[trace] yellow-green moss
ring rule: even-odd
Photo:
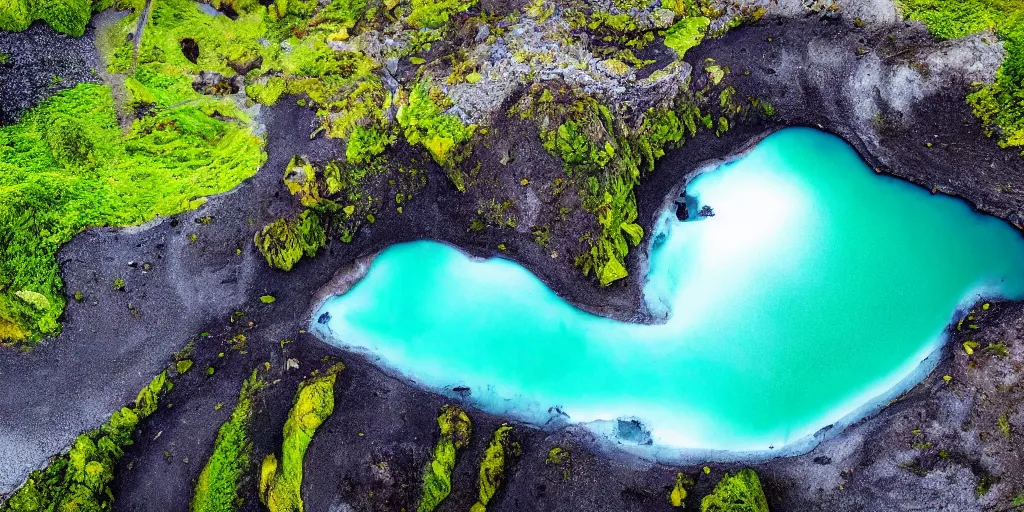
[[[685,501],[688,495],[686,487],[692,485],[693,481],[683,473],[677,473],[676,480],[672,490],[669,495],[669,501],[672,506],[678,508],[685,508]]]
[[[733,475],[726,473],[716,485],[712,493],[704,497],[701,502],[701,512],[769,512],[768,504],[757,475],[752,469],[746,468]]]
[[[0,0],[0,31],[18,32],[27,29],[33,21],[38,20],[45,22],[56,31],[76,37],[82,36],[94,10],[98,11],[110,6],[110,0]]]
[[[1007,54],[993,84],[980,86],[967,97],[976,115],[985,123],[990,135],[998,137],[1002,146],[1024,147],[1024,4],[1017,0],[902,0],[899,4],[907,18],[923,21],[932,33],[941,38],[956,38],[987,30],[994,30],[1005,45]]]
[[[435,447],[430,461],[424,471],[422,497],[417,508],[417,512],[432,512],[450,494],[452,487],[452,473],[456,463],[458,452],[467,446],[470,440],[472,429],[469,417],[462,409],[452,405],[446,405],[442,409],[438,419],[438,423],[440,430],[440,437]]]
[[[682,59],[688,50],[700,44],[705,36],[711,20],[702,16],[696,16],[694,17],[687,17],[679,21],[665,32],[664,44],[676,52],[678,58]]]
[[[475,125],[464,125],[457,116],[443,113],[442,105],[446,105],[449,101],[440,90],[431,89],[429,82],[421,81],[414,87],[409,96],[408,103],[401,106],[398,113],[398,120],[403,128],[407,142],[411,145],[421,145],[428,150],[435,161],[445,167],[453,167],[464,155],[460,153],[461,146],[470,140],[476,128]]]
[[[26,114],[18,124],[0,128],[0,241],[0,319],[19,326],[19,331],[32,333],[33,340],[59,332],[58,319],[66,304],[55,258],[56,251],[82,229],[91,226],[139,224],[159,215],[172,215],[199,205],[203,196],[227,191],[256,171],[265,159],[261,139],[253,136],[241,113],[223,101],[205,98],[192,91],[188,78],[170,78],[141,71],[134,81],[148,90],[160,91],[150,115],[135,121],[126,136],[119,129],[110,88],[86,83],[59,93]],[[49,305],[42,311],[13,296],[23,289],[44,295]],[[222,116],[240,116],[236,122]]]
[[[254,242],[257,248],[264,256],[270,265],[281,270],[288,271],[305,256],[312,257],[326,244],[326,234],[316,213],[310,210],[305,210],[295,219],[290,221],[282,218],[266,226],[260,231],[256,233]]]
[[[57,457],[45,469],[32,472],[26,482],[0,508],[1,512],[84,511],[112,510],[114,498],[110,485],[114,479],[116,467],[126,447],[132,444],[132,436],[139,422],[154,412],[162,395],[172,387],[165,371],[153,379],[149,385],[141,391],[132,407],[125,407],[114,413],[104,425],[97,429],[79,435],[69,453]]]
[[[505,479],[508,461],[511,455],[510,451],[512,426],[504,423],[494,433],[492,439],[485,451],[480,465],[478,487],[478,501],[471,508],[471,512],[485,512],[487,506],[497,493]]]
[[[255,370],[242,384],[238,402],[229,420],[222,425],[218,431],[212,453],[199,475],[191,505],[192,512],[219,512],[238,509],[242,503],[242,497],[239,488],[243,474],[250,466],[249,458],[252,446],[248,431],[252,418],[254,405],[253,401],[257,392],[263,388],[264,384]]]
[[[468,10],[476,4],[478,0],[411,0],[411,11],[405,22],[415,28],[439,28],[448,24],[452,16]]]
[[[284,427],[284,437],[281,458],[274,454],[267,455],[261,466],[259,489],[261,500],[271,512],[302,512],[304,508],[301,493],[304,455],[318,428],[334,411],[334,387],[337,374],[344,368],[340,363],[321,376],[307,380],[300,384]]]

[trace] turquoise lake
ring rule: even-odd
[[[470,402],[483,409],[543,426],[557,410],[573,422],[592,422],[599,433],[607,430],[599,420],[636,417],[649,430],[654,447],[755,452],[805,442],[816,432],[892,394],[897,386],[922,377],[931,367],[921,363],[940,348],[953,316],[980,298],[1024,298],[1024,238],[1008,224],[973,212],[966,204],[872,172],[845,141],[812,129],[786,129],[770,136],[742,158],[700,175],[686,186],[689,196],[714,209],[715,216],[682,222],[666,211],[646,241],[652,244],[644,293],[646,304],[659,323],[648,325],[620,322],[588,314],[565,302],[522,266],[504,259],[473,260],[454,248],[428,240],[389,247],[374,260],[366,276],[344,294],[328,299],[314,317],[315,330],[330,343],[371,355],[381,365],[432,390],[449,394],[456,385],[470,388]]]

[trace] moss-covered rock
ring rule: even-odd
[[[432,512],[450,494],[452,487],[452,474],[457,460],[458,452],[467,446],[471,437],[472,429],[469,417],[462,409],[452,405],[446,405],[442,409],[438,419],[438,423],[440,430],[440,437],[435,447],[430,461],[424,470],[423,483],[423,493],[417,509],[418,512]]]
[[[27,0],[0,0],[0,30],[4,31],[19,32],[28,28],[33,20]]]
[[[464,158],[464,144],[468,142],[476,129],[476,125],[466,125],[456,115],[443,113],[450,100],[438,89],[432,89],[428,81],[422,81],[416,84],[409,95],[408,102],[400,107],[398,114],[398,120],[404,131],[405,138],[410,145],[420,145],[428,150],[436,163],[450,170]],[[460,191],[465,191],[465,183],[450,174],[453,182]]]
[[[424,28],[435,29],[445,26],[450,20],[452,16],[466,11],[476,5],[477,0],[411,0],[411,11],[406,19],[406,23],[415,28]]]
[[[990,135],[998,137],[1002,146],[1024,147],[1024,4],[1010,0],[906,0],[898,4],[908,18],[924,22],[933,34],[941,38],[959,38],[974,33],[993,29],[1005,45],[1007,55],[992,84],[979,84],[967,98],[976,115],[984,122]]]
[[[238,402],[228,421],[223,424],[218,431],[212,453],[199,475],[191,503],[191,511],[196,512],[218,512],[238,509],[242,503],[242,495],[239,488],[244,472],[250,468],[250,454],[252,446],[248,431],[254,410],[253,401],[256,395],[265,385],[255,370],[242,384]]]
[[[48,24],[56,31],[76,37],[83,35],[94,10],[99,10],[109,7],[109,1],[93,0],[0,0],[0,31],[9,31],[16,32],[26,30],[34,20],[40,20]]]
[[[704,497],[701,502],[701,512],[769,512],[768,503],[763,491],[758,477],[755,471],[748,468],[740,471],[733,475],[726,473],[716,485],[712,493]]]
[[[311,210],[305,210],[295,220],[280,219],[266,226],[260,231],[256,233],[254,242],[257,248],[264,256],[270,265],[281,270],[288,271],[305,256],[312,257],[326,244],[326,233],[316,213]]]
[[[512,454],[512,426],[504,423],[495,431],[480,463],[478,487],[478,501],[471,508],[471,512],[485,512],[488,504],[498,492],[506,477],[506,471]]]
[[[301,492],[304,455],[318,428],[334,411],[334,387],[337,375],[344,367],[340,364],[331,368],[323,375],[301,382],[284,427],[284,439],[280,458],[275,454],[266,455],[261,467],[259,488],[261,500],[271,512],[302,512],[304,508]]]

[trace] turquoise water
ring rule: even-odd
[[[1024,239],[1006,223],[974,213],[967,205],[873,173],[843,140],[811,129],[787,129],[768,137],[746,156],[693,179],[687,192],[715,210],[715,217],[681,223],[667,212],[656,225],[645,297],[649,308],[663,323],[645,326],[596,317],[572,307],[517,263],[501,259],[473,260],[447,245],[426,241],[395,245],[378,255],[367,275],[345,294],[328,300],[314,318],[330,313],[316,328],[329,342],[373,355],[382,365],[435,391],[469,386],[472,400],[483,409],[543,425],[557,409],[577,423],[635,416],[649,429],[656,446],[717,450],[757,451],[801,441],[887,392],[914,372],[942,344],[944,332],[957,310],[983,296],[1024,297]]]

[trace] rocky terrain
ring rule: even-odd
[[[241,510],[260,510],[258,463],[282,445],[282,431],[299,381],[340,361],[333,413],[320,427],[306,453],[302,497],[308,510],[410,510],[421,499],[423,471],[438,440],[438,410],[460,398],[431,394],[385,373],[363,357],[333,348],[305,332],[313,310],[338,271],[397,242],[426,238],[448,242],[476,255],[514,258],[579,307],[609,316],[643,321],[640,292],[648,238],[621,257],[630,274],[604,287],[578,269],[574,257],[586,250],[579,236],[600,229],[577,195],[555,193],[565,175],[563,160],[543,145],[544,113],[530,117],[509,112],[544,90],[580,89],[625,117],[686,99],[700,105],[697,90],[717,104],[725,87],[740,99],[728,115],[728,130],[701,129],[671,149],[635,185],[636,223],[650,234],[655,217],[680,198],[687,181],[786,126],[813,126],[842,136],[878,171],[957,198],[1020,227],[1024,220],[1024,161],[1016,150],[999,148],[964,99],[974,82],[991,82],[1005,52],[990,33],[937,42],[919,22],[906,22],[887,0],[834,3],[778,2],[759,18],[691,48],[679,62],[660,41],[636,56],[655,63],[625,72],[595,54],[598,44],[570,28],[559,12],[518,19],[492,41],[487,29],[466,22],[422,56],[423,65],[384,56],[389,39],[370,30],[335,46],[356,45],[382,63],[381,81],[387,89],[409,88],[426,70],[436,77],[450,76],[456,63],[439,57],[458,51],[480,77],[444,85],[454,116],[480,127],[464,161],[452,166],[402,137],[385,153],[394,168],[363,185],[372,197],[413,196],[405,202],[372,210],[373,221],[359,223],[350,244],[333,239],[314,257],[303,258],[288,273],[272,267],[251,241],[265,226],[307,210],[282,177],[297,154],[318,169],[345,155],[348,145],[317,132],[325,121],[290,95],[262,108],[257,119],[265,130],[267,161],[255,176],[194,210],[129,228],[93,228],[73,238],[57,255],[68,301],[62,334],[27,348],[0,347],[0,497],[16,491],[30,473],[70,447],[78,434],[101,425],[169,364],[191,360],[153,414],[141,422],[110,483],[118,510],[187,510],[218,430],[239,401],[239,384],[256,368],[267,385],[253,401],[251,461],[256,461],[243,478]],[[710,492],[722,475],[750,466],[758,472],[771,510],[1006,510],[1021,505],[1022,394],[1024,303],[994,302],[976,306],[969,321],[950,326],[950,340],[937,370],[898,400],[843,432],[822,432],[823,442],[808,453],[762,461],[698,461],[682,466],[640,459],[600,442],[583,427],[512,426],[521,453],[509,463],[503,488],[488,506],[495,510],[668,510],[680,472],[690,481],[688,507]],[[61,87],[104,79],[87,71],[99,61],[90,37],[69,39],[38,23],[26,32],[0,35],[0,48],[14,63],[0,66],[0,121],[14,123],[20,111]],[[478,501],[477,476],[489,439],[504,419],[467,407],[474,432],[454,467],[451,493],[438,509],[463,511]],[[479,10],[509,14],[528,5],[483,1]],[[426,179],[403,182],[396,168],[425,169]],[[49,85],[43,69],[57,70],[62,83]],[[758,5],[729,5],[736,16]],[[462,192],[452,169],[465,173]]]

